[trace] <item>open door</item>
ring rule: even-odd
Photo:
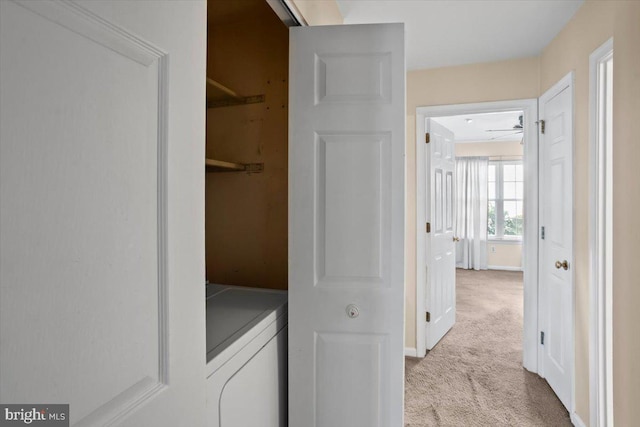
[[[64,414],[71,426],[202,426],[204,422],[205,349],[204,264],[204,169],[206,2],[0,1],[0,393],[1,404],[19,404],[26,412],[50,404],[70,404],[70,413]]]
[[[540,116],[540,223],[542,227],[540,235],[540,263],[539,267],[540,299],[539,317],[540,335],[539,349],[540,359],[539,373],[546,380],[567,409],[572,414],[572,381],[574,366],[573,336],[574,332],[573,237],[573,94],[572,75],[570,74],[541,96],[539,103]]]
[[[404,28],[403,24],[378,24],[292,28],[290,43],[289,239],[289,424],[293,426],[344,427],[351,426],[390,427],[403,426],[404,344],[404,201],[405,91]]]
[[[456,313],[456,267],[454,225],[455,213],[454,185],[455,181],[455,145],[453,132],[432,119],[426,119],[426,176],[426,215],[427,223],[425,227],[426,285],[426,304],[427,312],[425,316],[426,349],[431,350],[454,325]]]

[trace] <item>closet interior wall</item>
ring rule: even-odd
[[[208,0],[208,45],[207,76],[229,88],[241,96],[265,95],[264,102],[211,108],[207,108],[207,133],[206,158],[245,164],[262,163],[265,169],[260,173],[236,172],[207,172],[205,201],[206,211],[206,260],[207,280],[212,283],[279,289],[287,289],[288,183],[288,30],[264,0],[246,0],[240,1]]]

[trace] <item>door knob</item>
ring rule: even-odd
[[[454,235],[453,240],[455,242],[461,241],[460,240],[460,238],[459,237],[455,237]]]
[[[558,269],[563,268],[564,270],[568,270],[569,266],[567,260],[562,261],[564,262],[556,261],[555,263],[555,267]]]
[[[346,312],[349,318],[357,318],[359,315],[359,310],[357,306],[353,304],[349,304],[346,308]]]

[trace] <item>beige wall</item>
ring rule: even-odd
[[[411,71],[407,73],[407,104],[406,179],[407,183],[405,252],[406,264],[405,347],[415,348],[416,344],[416,221],[416,205],[414,196],[416,191],[415,116],[416,108],[420,106],[429,106],[520,99],[537,98],[539,91],[538,58],[526,58],[516,60],[432,69]]]
[[[206,256],[207,278],[210,282],[282,289],[287,289],[288,264],[287,185],[288,135],[288,30],[265,2],[260,0],[246,1],[239,5],[221,0],[209,0],[210,23],[208,42],[208,76],[221,82],[242,95],[266,94],[266,102],[251,105],[207,109],[207,158],[247,163],[264,162],[264,172],[250,175],[242,172],[206,173]],[[247,8],[239,11],[240,6]]]
[[[620,7],[615,19],[614,38],[614,126],[613,175],[614,188],[613,233],[613,288],[613,327],[614,413],[616,425],[620,426],[636,424],[640,421],[640,374],[640,334],[637,329],[640,324],[640,282],[637,257],[640,252],[640,230],[637,224],[640,207],[640,168],[637,163],[640,158],[640,145],[638,141],[640,128],[640,2],[629,2]]]
[[[523,145],[518,141],[506,141],[502,142],[490,141],[480,141],[476,142],[455,143],[455,153],[456,157],[480,156],[523,156]],[[502,267],[522,269],[522,245],[518,242],[502,243],[495,241],[491,241],[487,243],[487,263],[489,268]]]
[[[335,0],[292,0],[295,6],[305,19],[309,25],[338,25],[343,24],[343,17]]]
[[[456,157],[483,156],[523,156],[523,145],[521,145],[519,141],[498,142],[492,141],[485,141],[487,142],[455,143],[455,153]]]
[[[495,241],[489,241],[487,244],[487,263],[489,269],[500,269],[500,267],[507,267],[504,269],[522,269],[522,245],[520,242],[516,243],[502,243]]]

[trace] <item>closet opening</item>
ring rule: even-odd
[[[228,1],[224,0],[208,0],[207,69],[206,100],[205,217],[206,295],[207,426],[242,425],[286,426],[287,409],[288,178],[288,74],[289,64],[288,27],[265,0]]]

